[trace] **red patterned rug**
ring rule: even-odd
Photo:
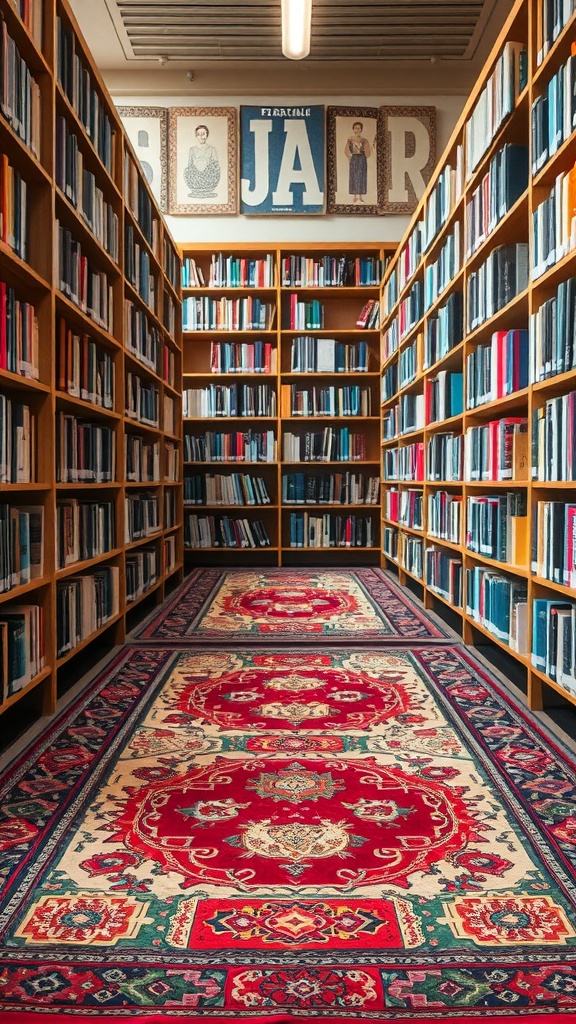
[[[338,642],[403,644],[412,645],[415,641],[447,643],[448,633],[380,569],[332,570],[289,569],[225,570],[215,568],[195,570],[167,603],[135,632],[134,639],[139,642],[175,643],[181,647],[205,642],[233,643],[308,642],[312,644]]]
[[[573,763],[459,647],[426,646],[411,650],[374,648],[260,651],[127,649],[3,776],[0,794],[0,1019],[1,1023],[97,1024],[196,1024],[206,1018],[224,1023],[293,1024],[302,1019],[342,1024],[360,1021],[463,1024],[491,1015],[501,1022],[576,1020],[576,779]]]

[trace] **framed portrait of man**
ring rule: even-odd
[[[167,109],[159,107],[119,106],[117,110],[127,135],[134,149],[143,173],[162,212],[167,212]]]
[[[237,210],[237,116],[235,108],[225,107],[171,107],[168,111],[169,165],[168,213],[175,215],[220,214],[235,214]]]
[[[328,179],[327,213],[331,214],[378,215],[383,192],[383,182],[379,141],[381,122],[378,108],[358,107],[327,107],[327,149]]]

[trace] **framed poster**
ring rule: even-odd
[[[382,106],[380,110],[382,122],[382,141],[385,183],[382,210],[386,214],[409,214],[414,211],[430,179],[436,158],[436,108],[430,106],[416,107],[394,106]]]
[[[245,214],[323,214],[325,205],[325,119],[324,106],[243,107],[240,114],[241,132],[241,194],[240,213]]]
[[[168,111],[169,151],[168,213],[176,215],[221,214],[233,214],[237,212],[237,121],[235,108],[225,107],[171,107]]]
[[[328,156],[328,213],[334,214],[377,215],[383,196],[383,167],[381,157],[381,148],[378,143],[381,127],[378,108],[350,107],[329,107],[327,118]]]
[[[159,107],[133,107],[119,106],[117,110],[127,135],[133,147],[144,175],[149,184],[161,211],[167,212],[167,109]]]

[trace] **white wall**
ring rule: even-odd
[[[176,242],[243,243],[248,241],[277,243],[342,242],[396,242],[401,239],[410,220],[405,216],[356,216],[349,215],[296,216],[256,216],[232,215],[183,217],[165,216],[168,226]],[[466,96],[427,96],[423,94],[403,99],[398,96],[354,96],[343,98],[314,96],[312,102],[316,104],[376,107],[383,105],[435,105],[437,112],[436,156],[440,158],[464,105]],[[134,94],[112,95],[119,106],[230,106],[253,105],[259,101],[255,96],[202,96],[195,104],[189,93],[155,97]],[[265,95],[266,105],[286,105],[292,103],[293,98]]]

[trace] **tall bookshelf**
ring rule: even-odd
[[[380,269],[394,249],[366,244],[319,245],[215,246],[184,244],[180,248],[185,276],[183,290],[183,348],[185,507],[187,554],[196,561],[273,565],[330,564],[342,554],[349,564],[379,564],[379,345]],[[230,494],[220,478],[233,474],[261,478],[260,486],[251,481],[256,503],[251,505],[250,483],[240,483],[232,505],[223,503]],[[221,516],[246,520],[256,546],[229,522],[221,531],[218,518],[206,541],[207,520]],[[260,405],[242,405],[242,388],[263,388]],[[231,408],[221,390],[236,385],[237,406]],[[269,543],[261,544],[262,531],[254,522],[261,523]],[[201,405],[200,391],[213,396]],[[204,540],[200,535],[200,519],[204,519]],[[266,504],[258,504],[258,494],[266,496]]]
[[[575,206],[576,110],[561,104],[565,88],[573,96],[575,6],[543,0],[517,0],[383,281],[382,380],[382,562],[423,597],[426,606],[445,611],[469,645],[492,642],[514,660],[525,679],[529,706],[540,710],[548,687],[576,703],[573,636],[576,623],[576,580],[571,511],[576,468],[573,450],[576,367],[573,303],[576,256]]]
[[[19,64],[31,114],[29,121],[19,109],[14,83],[4,78],[0,108],[2,227],[0,242],[0,538],[0,715],[24,699],[48,714],[55,710],[61,675],[77,655],[88,656],[94,643],[120,644],[147,597],[157,600],[183,575],[181,399],[180,259],[66,0],[49,0],[28,5],[4,3],[2,9],[4,59]],[[130,311],[136,310],[141,333],[129,333]]]

